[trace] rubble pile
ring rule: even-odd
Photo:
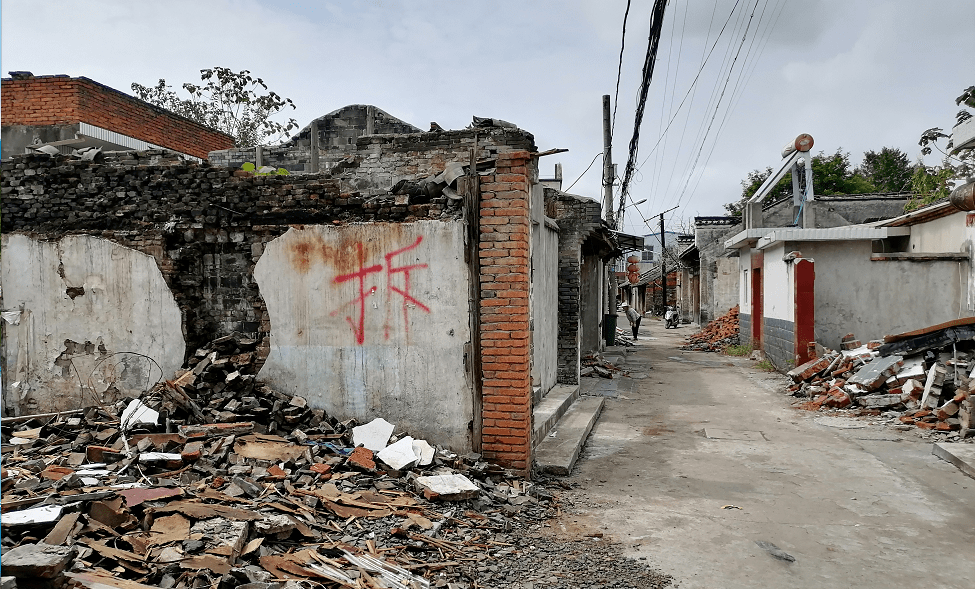
[[[900,336],[889,336],[883,341],[873,341],[863,345],[852,333],[843,337],[840,351],[829,350],[812,343],[809,350],[817,357],[789,372],[794,383],[787,391],[797,397],[810,399],[799,406],[809,410],[858,408],[862,413],[882,414],[897,418],[900,424],[941,432],[953,432],[952,437],[965,438],[975,435],[975,406],[971,397],[972,382],[975,377],[975,323],[964,330],[935,326],[919,334]]]
[[[687,337],[687,343],[679,348],[682,350],[701,351],[709,351],[714,352],[721,351],[730,346],[739,344],[739,307],[736,305],[725,314],[707,324],[704,329]]]
[[[631,347],[635,345],[633,341],[632,330],[630,327],[616,327],[615,343],[616,346]]]
[[[492,551],[503,548],[498,539],[518,525],[553,515],[552,494],[475,454],[462,456],[411,437],[381,418],[365,424],[340,422],[302,400],[273,390],[253,378],[253,342],[232,337],[218,339],[192,357],[185,371],[137,399],[46,418],[6,418],[2,430],[2,569],[19,587],[162,588],[205,587],[259,589],[313,587],[472,587]]]
[[[621,371],[619,367],[605,360],[601,354],[596,353],[586,355],[582,357],[580,375],[582,377],[599,377],[609,379],[613,379],[615,374]]]

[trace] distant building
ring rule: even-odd
[[[165,148],[193,158],[204,159],[210,151],[233,147],[234,141],[232,137],[84,77],[70,77],[65,75],[35,76],[30,72],[10,72],[11,77],[2,79],[0,115],[2,122],[2,138],[0,142],[0,157],[5,160],[28,151],[33,146],[51,145],[63,153],[86,147],[99,147],[107,151],[141,150]]]

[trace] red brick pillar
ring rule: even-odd
[[[498,154],[495,176],[481,176],[480,229],[479,251],[480,261],[480,309],[481,351],[483,378],[482,397],[482,426],[481,449],[486,459],[527,474],[530,470],[532,446],[529,311],[530,249],[529,168],[534,164],[528,151]]]

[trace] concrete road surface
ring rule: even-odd
[[[568,480],[581,486],[566,494],[567,506],[553,532],[580,536],[601,534],[624,543],[630,556],[644,559],[674,577],[680,589],[793,588],[954,588],[975,588],[975,480],[931,454],[932,441],[859,419],[821,419],[823,415],[792,409],[793,398],[782,393],[786,377],[754,369],[755,362],[710,353],[682,352],[676,348],[693,329],[664,330],[659,322],[648,320],[642,334],[658,339],[644,340],[627,357],[624,367],[637,377],[619,379],[615,398],[609,398],[579,463]]]

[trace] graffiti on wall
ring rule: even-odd
[[[428,268],[426,263],[402,265],[395,258],[418,247],[422,241],[422,236],[418,236],[412,244],[381,255],[383,263],[369,265],[362,241],[355,243],[354,271],[337,275],[333,281],[334,285],[353,281],[357,294],[353,299],[330,313],[333,317],[338,315],[349,306],[353,307],[351,314],[344,316],[351,328],[358,346],[364,344],[366,332],[366,307],[369,297],[381,293],[390,293],[398,295],[405,333],[409,336],[409,314],[411,309],[415,308],[427,313],[432,312],[428,306],[413,296],[411,289],[410,274],[414,271]],[[392,301],[386,301],[386,316],[383,325],[383,339],[389,341],[392,324]],[[383,280],[385,288],[380,289],[375,282]]]

